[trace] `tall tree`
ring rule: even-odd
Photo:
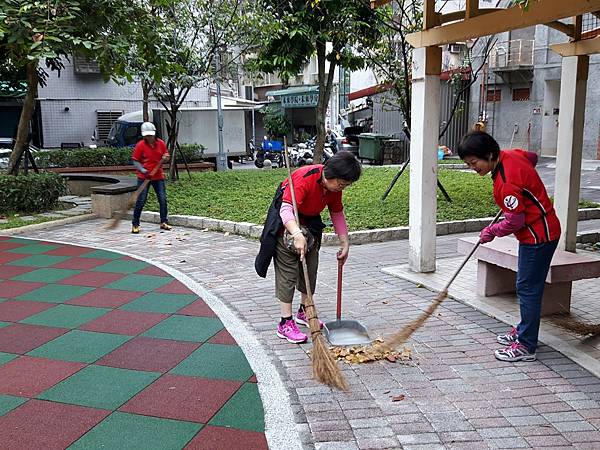
[[[39,83],[44,81],[47,73],[40,63],[45,62],[46,69],[60,71],[63,67],[63,58],[70,58],[74,53],[97,59],[106,77],[113,73],[112,63],[114,55],[129,51],[129,38],[136,27],[144,27],[151,23],[148,9],[146,5],[125,0],[59,0],[51,1],[33,0],[25,2],[21,0],[0,0],[0,54],[16,68],[25,72],[27,88],[17,131],[16,140],[9,162],[8,173],[17,173],[18,163],[28,143],[29,125],[33,111]]]
[[[359,50],[365,48],[369,48],[376,44],[381,35],[381,9],[372,9],[368,1],[360,0],[290,0],[286,2],[275,0],[265,0],[271,17],[268,23],[269,31],[257,55],[256,64],[259,69],[268,73],[278,73],[285,80],[295,76],[309,60],[311,56],[316,54],[317,58],[319,92],[316,115],[317,135],[314,158],[316,162],[322,161],[323,147],[326,139],[325,130],[325,119],[333,85],[335,70],[341,66],[353,71],[364,67],[365,60]]]
[[[163,37],[168,44],[168,50],[162,56],[167,65],[167,71],[162,73],[162,80],[154,85],[155,96],[167,112],[169,118],[167,123],[168,133],[168,148],[174,156],[176,148],[179,128],[178,113],[192,88],[197,86],[208,85],[217,77],[224,79],[230,78],[242,54],[259,42],[261,31],[258,25],[260,21],[261,2],[252,0],[181,0],[176,7],[163,8],[162,15],[167,24],[167,31]],[[172,157],[170,171],[171,180],[176,179],[176,159]],[[221,58],[221,72],[216,74],[215,61],[217,55]]]

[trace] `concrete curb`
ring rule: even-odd
[[[13,235],[34,231],[44,230],[89,220],[99,217],[95,214],[87,213],[79,215],[40,223],[14,228],[0,230],[0,234]]]
[[[260,238],[264,226],[247,222],[237,222],[197,216],[179,215],[171,215],[168,222],[174,226],[195,228],[210,231],[229,233],[251,238]],[[355,231],[349,233],[350,243],[354,245],[408,239],[409,233],[409,226]],[[441,222],[437,224],[437,236],[480,231],[492,221],[493,217],[457,221]],[[579,221],[600,219],[600,208],[579,209]],[[577,243],[591,243],[600,241],[600,232],[578,233]],[[142,212],[141,221],[157,224],[160,222],[159,214],[155,212]],[[339,241],[334,233],[323,233],[323,245],[337,245]],[[131,213],[126,216],[131,219]]]

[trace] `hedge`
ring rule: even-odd
[[[40,174],[33,173],[17,176],[0,174],[0,214],[13,213],[18,212],[33,213],[49,211],[55,206],[60,196],[66,194],[66,180],[58,174],[45,172],[38,173]]]
[[[121,166],[132,165],[131,156],[133,149],[128,147],[124,148],[101,147],[94,149],[85,148],[83,149],[73,149],[42,151],[35,154],[36,161],[40,167],[44,168],[53,167],[85,167],[108,166]],[[203,147],[199,145],[181,145],[181,149],[186,158],[187,162],[197,162],[202,161],[203,151]]]

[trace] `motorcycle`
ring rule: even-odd
[[[284,167],[285,164],[283,152],[281,148],[281,143],[278,141],[272,141],[264,140],[260,148],[256,150],[256,154],[255,156],[254,163],[257,168],[262,168],[265,166],[265,162],[268,161],[270,162],[266,165],[273,167],[274,164],[278,167]]]

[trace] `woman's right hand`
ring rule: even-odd
[[[294,246],[296,250],[296,251],[300,256],[300,261],[302,261],[306,252],[307,248],[307,242],[305,237],[303,233],[299,231],[294,237]]]

